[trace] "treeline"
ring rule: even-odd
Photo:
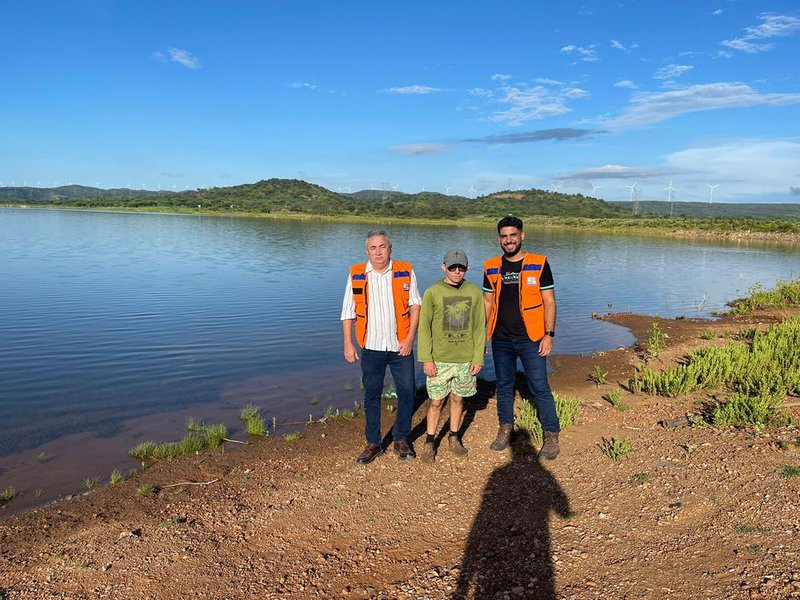
[[[138,194],[109,196],[90,194],[78,197],[60,197],[46,202],[53,205],[84,207],[132,207],[200,208],[206,211],[226,211],[264,213],[290,213],[332,216],[358,215],[372,217],[473,219],[492,218],[512,213],[522,216],[541,215],[559,217],[609,218],[627,216],[628,212],[599,200],[581,195],[569,195],[534,189],[528,190],[499,192],[473,199],[430,192],[408,194],[386,191],[361,192],[353,194],[336,193],[320,186],[297,180],[271,179],[251,184],[147,196]]]

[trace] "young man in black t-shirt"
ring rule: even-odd
[[[491,449],[500,451],[508,446],[513,431],[514,415],[514,390],[517,357],[521,360],[526,379],[536,401],[538,416],[543,428],[544,442],[539,454],[543,458],[554,460],[559,452],[558,434],[560,430],[554,399],[547,380],[546,357],[551,354],[556,320],[556,305],[552,272],[545,256],[523,252],[522,243],[525,239],[522,220],[509,216],[500,220],[497,226],[500,244],[504,254],[487,260],[484,265],[483,291],[488,323],[487,337],[491,339],[493,359],[497,381],[497,407],[500,426],[497,437],[491,445]]]

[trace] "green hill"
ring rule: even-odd
[[[133,190],[125,188],[106,189],[77,185],[68,185],[51,188],[41,188],[25,186],[13,187],[0,187],[0,200],[40,203],[55,203],[65,200],[90,197],[148,197],[171,193],[146,190]]]

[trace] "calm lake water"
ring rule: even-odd
[[[348,264],[364,260],[364,225],[176,215],[0,209],[0,424],[0,490],[11,484],[24,493],[14,504],[33,504],[67,491],[79,491],[83,478],[107,474],[113,467],[130,467],[126,449],[144,439],[160,441],[182,437],[186,416],[226,422],[234,431],[238,425],[238,410],[251,401],[281,424],[322,414],[327,406],[347,407],[360,398],[358,366],[343,362],[339,313]],[[592,312],[631,311],[665,316],[706,317],[758,281],[770,287],[777,279],[797,276],[800,250],[775,245],[672,240],[575,232],[530,232],[525,247],[548,255],[555,277],[559,312],[555,353],[587,353],[633,343],[628,330],[590,318]],[[440,277],[439,263],[447,248],[464,247],[474,265],[467,279],[481,285],[481,260],[498,253],[494,229],[391,226],[395,257],[413,262],[422,289]],[[41,451],[55,456],[45,464],[34,459]],[[46,476],[48,488],[33,479]]]

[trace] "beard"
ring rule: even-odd
[[[509,258],[516,256],[521,250],[521,243],[513,245],[503,246],[504,255]]]

